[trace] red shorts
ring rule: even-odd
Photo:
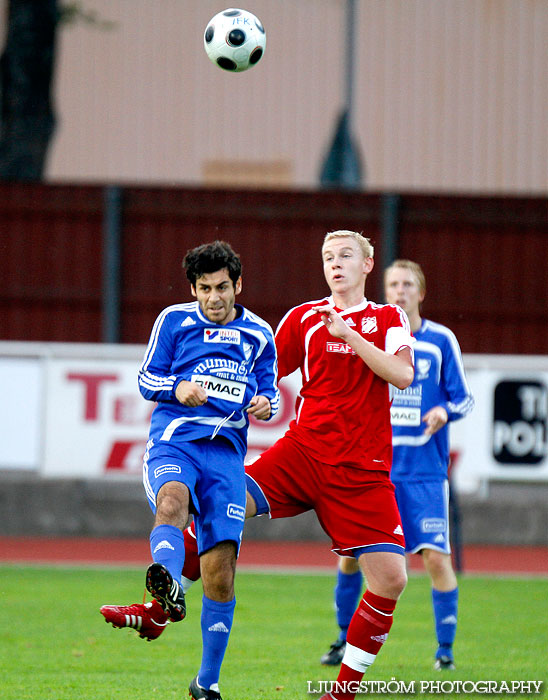
[[[289,517],[314,509],[322,527],[332,541],[334,551],[340,554],[353,555],[352,550],[365,547],[373,551],[395,551],[403,554],[405,545],[400,517],[394,494],[394,488],[386,471],[372,471],[326,464],[314,459],[293,439],[284,436],[254,461],[246,466],[248,489],[256,502],[260,512],[269,510],[272,518]]]

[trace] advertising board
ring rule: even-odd
[[[46,477],[120,478],[140,478],[142,461],[153,404],[142,399],[137,386],[137,372],[144,350],[141,346],[19,343],[0,342],[0,380],[8,398],[0,407],[0,424],[5,428],[0,447],[0,468],[34,470]],[[476,492],[489,481],[498,480],[529,482],[548,481],[548,358],[537,356],[464,355],[468,379],[477,405],[468,417],[451,425],[451,447],[454,463],[453,474],[456,490],[463,492]],[[283,434],[293,416],[295,400],[301,385],[296,373],[280,382],[281,404],[279,414],[269,422],[250,421],[248,459],[256,456]]]

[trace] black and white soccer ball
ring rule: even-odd
[[[263,25],[256,16],[245,10],[234,8],[230,8],[216,14],[209,22],[204,33],[204,48],[211,61],[223,69],[232,72],[242,72],[255,65],[260,60],[264,53],[266,44],[266,35]]]

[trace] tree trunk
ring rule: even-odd
[[[56,33],[58,18],[57,0],[10,0],[8,7],[7,33],[4,51],[0,59],[0,179],[34,181],[42,179],[49,144],[54,131],[55,121],[51,100],[51,90],[54,66]]]

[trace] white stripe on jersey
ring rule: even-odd
[[[311,309],[304,313],[300,319],[300,323],[302,323],[309,318],[313,316],[318,316],[318,312]],[[326,304],[319,303],[318,305],[320,306],[324,306]]]
[[[375,304],[364,297],[362,301],[358,304],[354,306],[341,311],[341,315],[346,314],[358,312],[366,309],[368,305],[378,308],[382,305]],[[333,297],[330,297],[329,301],[335,306]]]
[[[191,302],[189,303],[172,305],[163,310],[156,320],[152,330],[151,336],[146,350],[144,359],[140,369],[141,372],[146,372],[147,368],[150,363],[155,352],[161,327],[168,314],[174,311],[196,311],[197,306],[197,302]]]
[[[393,304],[388,304],[384,305],[395,309],[399,316],[402,323],[402,327],[410,334],[411,333],[410,324],[407,315],[399,305]],[[380,308],[382,305],[371,302],[374,307]]]
[[[325,326],[321,320],[319,323],[309,329],[305,336],[305,354],[303,370],[304,378],[305,382],[309,380],[309,346],[312,335],[318,330]]]
[[[276,334],[286,320],[292,313],[296,309],[300,307],[304,307],[310,304],[317,305],[324,305],[330,301],[324,297],[323,299],[307,302],[291,308],[282,318],[278,325],[276,329]],[[309,311],[301,316],[300,323],[311,314],[317,312],[311,312]]]
[[[465,417],[473,408],[475,403],[473,397],[469,396],[464,400],[457,404],[450,402],[447,404],[451,412],[460,414]]]
[[[387,329],[385,339],[385,352],[394,355],[402,348],[407,347],[411,350],[412,356],[414,358],[414,349],[416,342],[408,330],[398,326],[392,326]]]
[[[175,419],[167,425],[160,439],[163,441],[169,441],[171,438],[175,430],[181,425],[188,422],[192,422],[203,425],[207,425],[218,426],[221,422],[223,427],[228,427],[238,429],[244,428],[246,424],[246,419],[244,417],[238,421],[231,421],[224,419],[220,419],[217,417],[210,417],[200,416],[192,417],[187,416]]]
[[[431,439],[432,435],[427,435],[423,434],[416,436],[409,435],[393,436],[392,441],[393,446],[399,446],[404,445],[417,447],[418,446],[423,446]]]
[[[417,340],[414,347],[416,351],[423,351],[431,354],[435,356],[437,360],[437,366],[436,383],[439,384],[441,377],[441,370],[443,359],[441,348],[437,345],[433,343],[427,341]]]
[[[459,404],[448,403],[449,407],[456,413],[460,413],[463,417],[471,411],[474,406],[474,400],[465,374],[461,351],[455,335],[449,328],[427,319],[424,324],[424,330],[430,330],[446,337],[450,344],[462,384],[468,396]]]
[[[251,320],[264,328],[267,333],[259,332],[252,330],[246,326],[244,330],[259,339],[260,344],[252,369],[254,368],[257,358],[260,357],[269,341],[269,337],[272,333],[272,328],[268,323],[258,316],[244,307],[243,321]],[[270,402],[271,404],[272,416],[279,410],[280,396],[277,386],[274,386],[276,393],[272,400]],[[272,372],[275,378],[277,376],[277,354],[275,354],[272,365]]]
[[[265,334],[262,330],[260,331],[255,331],[248,327],[244,327],[246,328],[241,330],[243,330],[256,338],[259,342],[259,346],[255,360],[261,355],[268,342],[267,338]]]
[[[151,503],[155,506],[156,501],[154,492],[150,483],[148,475],[148,462],[150,450],[153,444],[153,440],[149,440],[146,445],[146,449],[143,460],[143,484],[147,497]]]
[[[173,389],[173,384],[176,378],[174,374],[169,377],[163,377],[155,375],[149,372],[141,372],[139,378],[139,383],[143,386],[150,389],[159,391],[164,390],[169,392]]]
[[[273,333],[272,328],[269,323],[245,307],[241,307],[245,310],[244,311],[243,319],[245,320],[249,319],[268,330],[271,333]]]
[[[296,415],[295,420],[296,418],[296,423],[298,423],[300,419],[300,415],[302,411],[302,409],[304,405],[305,399],[299,393],[300,402]]]

